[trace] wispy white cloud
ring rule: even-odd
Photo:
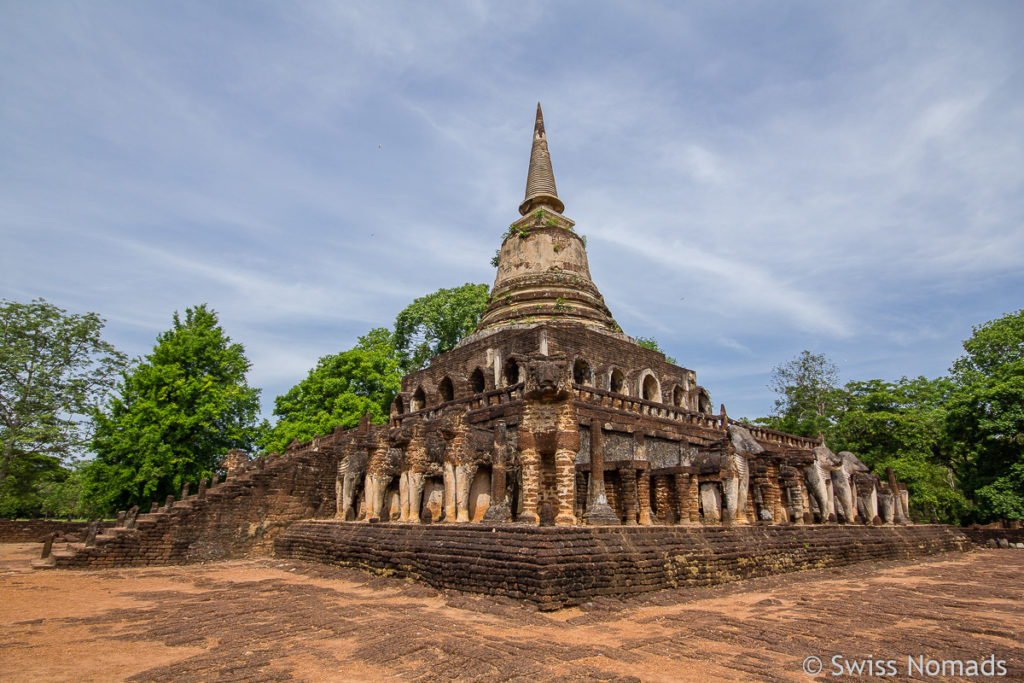
[[[268,404],[325,354],[343,349],[371,325],[387,325],[409,300],[438,287],[493,279],[488,261],[522,196],[534,102],[543,101],[559,191],[580,231],[588,234],[596,282],[630,334],[655,335],[719,397],[732,392],[741,413],[767,409],[763,374],[804,347],[842,355],[856,371],[889,376],[940,372],[971,325],[1020,305],[1024,226],[1024,50],[1017,33],[1024,11],[1017,3],[828,4],[516,3],[467,2],[279,3],[230,7],[206,4],[61,6],[25,3],[4,7],[0,40],[0,296],[44,296],[107,316],[114,340],[142,354],[176,308],[210,301],[233,336],[247,345]]]

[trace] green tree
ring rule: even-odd
[[[665,356],[665,361],[674,365],[678,363],[675,358],[665,355],[664,351],[660,346],[656,339],[649,337],[637,337],[635,339],[636,343],[642,347],[661,353]]]
[[[834,421],[837,401],[840,393],[838,386],[838,368],[823,354],[813,354],[805,349],[795,358],[774,368],[768,386],[780,396],[775,402],[773,414],[767,418],[760,418],[756,422],[778,430],[804,436],[816,436],[820,432],[828,432]]]
[[[280,419],[267,433],[262,445],[269,451],[282,451],[295,439],[305,441],[317,435],[327,434],[339,426],[346,428],[354,427],[363,415],[369,413],[373,422],[382,423],[387,422],[391,402],[400,388],[401,372],[399,360],[394,348],[391,332],[384,328],[377,328],[360,338],[356,346],[348,351],[322,357],[306,378],[275,400],[274,415]]]
[[[251,366],[240,344],[232,342],[218,323],[216,313],[203,305],[187,309],[183,319],[175,312],[171,329],[159,335],[154,350],[132,369],[124,373],[118,395],[111,400],[105,411],[97,411],[93,449],[98,456],[85,473],[86,502],[106,511],[161,498],[178,491],[185,482],[195,482],[212,474],[222,456],[232,448],[251,449],[257,436],[256,418],[259,390],[249,387],[244,376]]]
[[[909,379],[905,377],[894,383],[881,380],[853,381],[846,384],[842,391],[836,392],[836,421],[829,431],[829,443],[833,450],[850,450],[884,479],[886,467],[892,467],[898,479],[907,483],[912,511],[924,519],[953,523],[958,522],[968,505],[963,493],[957,486],[950,465],[951,445],[945,435],[945,404],[953,388],[952,382],[945,378],[930,380],[924,377]]]
[[[956,386],[949,402],[946,424],[949,435],[956,443],[957,455],[956,462],[966,489],[973,495],[978,505],[977,513],[982,522],[999,518],[1024,519],[1024,387],[1024,308],[974,328],[971,338],[963,343],[965,354],[954,363],[950,373]]]
[[[61,465],[81,454],[90,437],[88,415],[109,391],[126,362],[126,357],[100,338],[104,320],[94,313],[70,314],[40,298],[26,304],[0,299],[0,462],[0,515],[38,514],[41,500],[38,493],[39,483],[61,476]]]
[[[432,357],[450,350],[463,338],[474,330],[487,304],[489,296],[488,285],[467,283],[459,287],[439,290],[431,294],[418,298],[398,314],[394,326],[394,346],[405,372],[410,372],[424,367]]]

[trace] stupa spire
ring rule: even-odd
[[[460,344],[469,343],[497,329],[547,324],[578,325],[608,332],[620,332],[590,275],[584,239],[574,231],[574,221],[562,215],[563,203],[558,199],[548,151],[542,112],[538,104],[525,199],[518,209],[523,215],[508,227],[497,257],[497,271],[489,302],[473,334],[463,339]]]
[[[541,106],[538,102],[525,197],[519,208],[520,214],[525,215],[533,209],[546,208],[560,214],[564,211],[564,204],[558,197],[547,143]]]

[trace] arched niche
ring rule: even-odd
[[[698,411],[705,414],[709,415],[713,414],[713,409],[710,397],[706,389],[700,386],[698,393]]]
[[[422,386],[418,386],[413,396],[410,408],[411,412],[416,412],[426,408],[426,394]]]
[[[662,400],[659,381],[652,371],[648,369],[641,374],[638,384],[639,394],[644,400],[655,402],[661,402]]]
[[[593,386],[593,372],[589,363],[583,357],[577,357],[573,365],[573,381],[577,384]]]
[[[513,358],[509,358],[505,363],[503,367],[503,378],[505,386],[513,385],[519,383],[521,379],[520,364]]]
[[[482,369],[478,367],[471,373],[470,380],[470,386],[473,393],[481,393],[485,391],[486,387],[486,380]]]
[[[453,382],[449,376],[445,376],[438,385],[438,392],[440,401],[445,402],[453,400],[455,395]]]
[[[610,391],[617,393],[625,394],[628,393],[626,385],[625,375],[621,369],[617,368],[612,368],[609,373],[609,382],[608,387]]]
[[[682,386],[677,384],[673,387],[672,394],[672,402],[674,406],[684,408],[686,407],[686,393]]]

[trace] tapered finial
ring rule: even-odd
[[[525,197],[519,208],[520,213],[524,215],[536,208],[546,207],[560,214],[564,211],[564,205],[558,197],[547,143],[541,106],[538,101],[535,126],[527,182]]]

